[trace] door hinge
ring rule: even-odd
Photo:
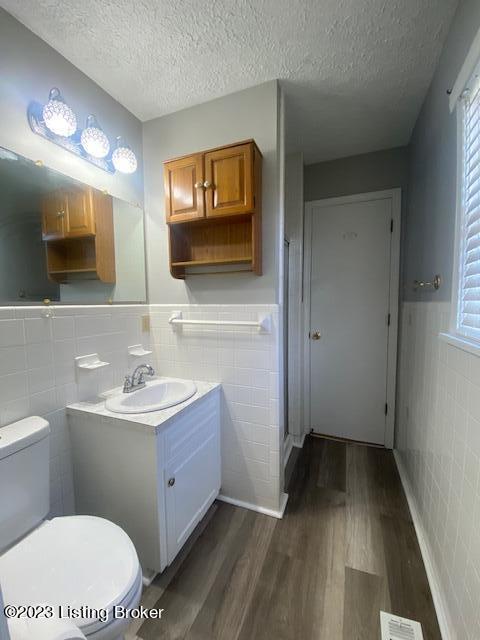
[[[387,320],[387,326],[390,326],[391,324],[391,315],[392,314],[388,313]]]
[[[388,403],[385,403],[385,415],[388,415]]]
[[[256,205],[256,198],[254,194],[253,199],[253,204],[255,208]]]
[[[393,233],[394,224],[394,220],[392,219],[391,218],[391,222],[390,229],[391,233]]]

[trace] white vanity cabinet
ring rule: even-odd
[[[198,392],[192,399],[168,410],[130,416],[110,413],[104,409],[104,404],[78,403],[67,408],[72,444],[76,513],[96,515],[112,520],[126,531],[135,544],[144,573],[161,572],[171,563],[219,493],[221,468],[220,459],[220,386],[198,382]]]

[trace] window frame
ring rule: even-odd
[[[465,229],[464,207],[465,169],[464,139],[465,135],[464,118],[465,113],[463,101],[463,95],[473,83],[478,84],[480,80],[480,51],[476,63],[463,86],[460,93],[457,97],[454,107],[456,114],[457,145],[456,180],[456,205],[454,251],[452,286],[452,294],[450,324],[450,331],[440,335],[444,340],[453,345],[480,356],[480,337],[473,336],[463,330],[460,323],[461,307],[461,299],[463,292]],[[463,68],[460,76],[466,76]]]

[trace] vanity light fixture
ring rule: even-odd
[[[109,140],[99,124],[95,115],[91,114],[87,117],[86,128],[82,130],[77,125],[77,118],[73,110],[64,100],[58,88],[54,87],[50,90],[48,103],[44,104],[34,101],[30,102],[27,109],[27,117],[31,130],[36,134],[44,138],[109,173],[113,175],[116,171],[126,174],[131,174],[136,171],[138,164],[135,154],[128,144],[124,142],[121,136],[117,137],[116,146],[112,154]]]
[[[137,168],[137,160],[135,155],[130,146],[123,142],[122,136],[117,136],[117,145],[112,154],[112,161],[116,170],[122,173],[129,174],[134,173]]]
[[[77,128],[77,119],[75,114],[71,108],[67,105],[58,88],[51,88],[48,102],[44,105],[42,113],[44,123],[49,130],[55,134],[64,137],[68,137],[74,134]]]
[[[87,127],[82,131],[80,140],[82,145],[86,152],[95,158],[105,158],[108,154],[110,150],[110,142],[98,123],[95,115],[91,114],[87,118]]]

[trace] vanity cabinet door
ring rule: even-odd
[[[166,218],[167,223],[183,222],[204,217],[203,154],[195,154],[194,155],[165,163],[164,168],[164,183]]]
[[[206,438],[194,438],[190,445],[165,468],[165,477],[168,564],[171,563],[218,494],[220,485],[220,472],[219,439],[217,425],[212,425]]]
[[[48,194],[43,198],[42,207],[42,236],[44,240],[50,240],[62,238],[64,237],[65,220],[67,208],[67,203],[65,193],[61,189]]]
[[[206,217],[213,217],[252,213],[255,207],[254,196],[254,143],[246,143],[205,153],[205,191]]]
[[[65,192],[66,193],[67,209],[65,221],[65,237],[82,237],[95,235],[95,224],[92,197],[92,189],[88,188],[72,188]]]

